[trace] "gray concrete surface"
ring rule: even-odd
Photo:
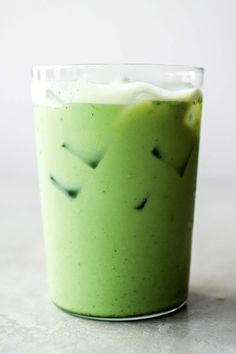
[[[40,218],[37,189],[30,187],[13,188],[10,184],[1,190],[0,205],[0,354],[61,354],[90,353],[133,354],[155,353],[164,354],[168,353],[181,354],[221,354],[236,353],[236,188],[230,183],[211,183],[199,185],[196,211],[190,293],[188,306],[174,315],[152,320],[124,323],[101,322],[73,317],[62,312],[53,306],[48,298]]]

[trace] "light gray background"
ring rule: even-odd
[[[110,62],[142,62],[198,65],[206,68],[205,83],[205,96],[199,174],[199,180],[231,180],[236,178],[236,141],[235,137],[236,123],[235,85],[236,77],[236,56],[235,43],[236,23],[235,19],[236,7],[236,0],[105,0],[40,0],[9,0],[0,2],[0,115],[1,123],[0,136],[1,142],[0,157],[1,179],[15,184],[36,183],[36,170],[34,136],[30,89],[30,72],[32,64],[44,64]]]

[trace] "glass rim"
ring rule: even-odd
[[[102,67],[153,67],[162,69],[166,69],[166,71],[187,71],[185,72],[192,71],[198,71],[202,73],[203,74],[205,70],[205,68],[201,66],[194,66],[182,64],[169,64],[149,63],[82,63],[78,64],[48,64],[50,65],[38,64],[32,65],[32,71],[39,70],[52,70],[57,69],[84,68],[88,68],[90,69]]]

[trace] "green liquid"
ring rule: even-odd
[[[129,105],[73,103],[61,108],[54,108],[35,106],[40,184],[50,292],[53,300],[57,305],[71,312],[86,315],[106,317],[117,317],[134,316],[155,313],[176,307],[187,299],[191,246],[191,239],[198,151],[201,102],[182,102],[147,101]]]

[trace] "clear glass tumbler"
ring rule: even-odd
[[[190,264],[192,230],[202,102],[203,69],[182,66],[148,65],[93,65],[37,66],[33,68],[32,89],[36,131],[39,178],[49,285],[52,301],[60,308],[72,314],[99,319],[119,320],[148,318],[172,312],[183,306],[187,300]]]

